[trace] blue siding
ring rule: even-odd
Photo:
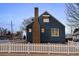
[[[47,12],[43,13],[40,17],[39,15],[39,19],[40,29],[41,30],[42,27],[42,25],[45,29],[45,32],[43,33],[41,33],[41,31],[40,31],[40,37],[41,39],[40,38],[42,44],[43,43],[49,43],[47,42],[54,43],[63,43],[65,40],[65,26],[62,24],[51,15],[48,13]],[[59,28],[59,37],[52,37],[51,34],[51,28]],[[43,14],[46,15],[44,14],[49,15],[50,15],[49,19],[49,23],[44,23],[43,20]],[[28,40],[26,41],[32,42],[32,33],[27,32],[29,33],[27,33],[27,38]],[[32,28],[32,24],[34,23],[30,24],[31,25],[27,26],[27,30],[29,28]]]
[[[32,43],[32,32],[28,32],[28,29],[33,27],[32,26],[33,23],[31,23],[31,24],[27,26],[27,41],[31,43]]]
[[[27,32],[27,41],[32,43],[32,33],[31,32]]]

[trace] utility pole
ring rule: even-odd
[[[11,20],[11,38],[13,41],[14,43],[13,34],[13,24]]]

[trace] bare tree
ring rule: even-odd
[[[79,4],[75,4],[69,3],[70,4],[66,4],[66,13],[68,24],[67,25],[71,27],[71,35],[72,33],[75,28],[79,28]]]
[[[24,20],[22,23],[21,29],[24,29],[22,30],[26,29],[26,26],[33,22],[33,17],[29,17],[31,18],[25,19]]]
[[[0,27],[0,36],[6,36],[8,30],[2,27]]]

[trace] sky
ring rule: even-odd
[[[10,31],[11,25],[10,25],[12,20],[13,24],[13,28],[15,32],[16,31],[20,30],[20,26],[21,26],[24,19],[27,19],[31,17],[34,17],[34,7],[38,7],[39,9],[39,15],[40,15],[45,11],[47,11],[56,18],[62,23],[65,25],[66,29],[65,28],[67,34],[69,31],[67,30],[68,28],[66,25],[66,18],[65,11],[66,7],[64,3],[0,3],[0,27],[8,28]]]

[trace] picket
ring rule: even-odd
[[[68,44],[54,44],[50,43],[46,44],[36,44],[32,43],[24,44],[19,43],[21,44],[13,44],[15,43],[11,44],[13,43],[0,44],[0,52],[9,52],[7,53],[16,52],[25,52],[26,54],[26,51],[29,55],[31,52],[38,53],[49,53],[47,54],[54,53],[67,53],[69,55],[71,53],[79,53],[79,44],[75,43],[77,42],[71,42],[73,41],[70,42],[69,40]]]

